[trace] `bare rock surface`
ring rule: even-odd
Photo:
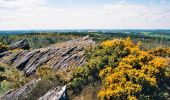
[[[11,53],[7,51],[6,51],[2,53],[0,53],[0,58],[5,57],[3,56],[7,56]]]
[[[28,50],[29,49],[29,45],[27,40],[20,40],[22,41],[18,41],[14,43],[12,43],[9,47],[9,49],[14,49],[18,48]]]
[[[66,86],[60,87],[60,86],[56,88],[47,92],[44,96],[40,97],[39,100],[66,100]]]
[[[41,66],[48,66],[54,69],[60,70],[61,69],[65,69],[68,67],[77,67],[82,65],[85,64],[86,60],[85,59],[84,49],[88,47],[96,45],[95,44],[95,42],[91,40],[89,36],[87,36],[85,37],[69,41],[63,43],[57,44],[44,48],[42,48],[30,51],[28,50],[21,50],[19,51],[6,56],[5,54],[1,54],[2,60],[0,62],[2,61],[15,67],[19,70],[23,71],[25,74],[25,75],[29,76],[36,72],[36,69]],[[15,43],[15,44],[19,44],[20,42],[19,43]],[[9,58],[7,59],[3,59],[4,58]]]
[[[28,50],[18,50],[20,51],[14,53],[10,52],[10,53],[7,52],[3,54],[1,54],[0,62],[2,63],[6,63],[7,64],[15,67],[19,70],[23,71],[27,76],[31,75],[36,72],[37,68],[40,67],[44,66],[48,66],[52,68],[61,71],[59,70],[63,70],[69,67],[77,67],[82,65],[86,63],[85,54],[84,52],[85,48],[93,46],[95,46],[95,42],[90,39],[89,36],[88,36],[81,38],[62,43],[53,45],[46,48],[42,48],[30,51]],[[16,90],[11,90],[0,97],[0,100],[19,100],[19,97],[22,97],[27,98],[27,94],[29,94],[33,89],[35,87],[39,80],[34,79],[22,87]],[[54,89],[48,92],[43,96],[38,99],[40,100],[57,100],[66,99],[66,86],[60,87],[62,86],[57,86],[59,87],[54,87]]]
[[[11,90],[6,93],[2,96],[1,95],[0,100],[19,100],[19,97],[23,96],[21,97],[26,98],[27,98],[27,94],[31,92],[36,85],[39,80],[40,82],[40,79],[37,80],[35,79],[31,81],[22,87],[16,90]]]

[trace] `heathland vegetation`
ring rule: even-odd
[[[7,91],[12,88],[15,89],[20,88],[31,80],[35,78],[37,79],[41,78],[41,79],[30,93],[29,92],[27,97],[33,100],[37,99],[43,95],[49,90],[59,85],[67,85],[67,99],[83,98],[87,100],[94,100],[96,99],[107,100],[163,100],[170,99],[170,46],[170,38],[166,37],[152,36],[145,33],[141,34],[109,33],[101,33],[93,32],[91,33],[43,33],[8,35],[1,35],[0,38],[0,53],[9,50],[8,46],[13,42],[23,39],[26,39],[30,45],[30,49],[35,49],[70,40],[79,38],[80,37],[88,35],[93,38],[93,39],[97,44],[92,47],[85,48],[85,53],[86,63],[76,68],[69,67],[65,70],[53,70],[46,65],[42,65],[43,67],[39,67],[35,74],[29,77],[25,77],[23,73],[12,66],[6,65],[0,63],[0,80],[1,84],[0,89],[0,93],[3,93]],[[11,50],[14,52],[17,50]]]

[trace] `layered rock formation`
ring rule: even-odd
[[[11,52],[9,52],[10,50],[19,49],[27,50],[30,49],[29,46],[29,44],[27,40],[20,40],[22,41],[18,41],[14,43],[13,42],[10,46],[9,44],[9,47],[6,47],[1,44],[0,45],[0,58],[5,57],[3,56],[7,56],[11,54]]]
[[[56,70],[63,70],[69,67],[75,68],[76,67],[81,66],[86,63],[85,54],[84,52],[85,48],[93,46],[95,46],[95,42],[90,39],[89,36],[87,36],[85,37],[58,44],[56,44],[46,48],[43,48],[31,51],[27,50],[18,50],[17,52],[13,52],[9,51],[3,54],[1,54],[0,62],[2,63],[6,63],[7,64],[15,67],[19,70],[23,71],[25,74],[25,75],[29,76],[35,73],[38,67],[48,66],[49,67]],[[0,97],[1,100],[18,100],[20,96],[21,97],[27,98],[27,94],[29,94],[33,89],[36,85],[39,80],[33,79],[35,80],[33,80],[22,87],[16,90],[12,90]],[[54,89],[49,91],[45,95],[38,99],[41,100],[57,100],[65,98],[66,92],[66,86],[63,87],[59,86],[58,87],[54,87]]]
[[[21,49],[28,50],[30,48],[27,40],[22,40],[11,44],[9,47],[9,49],[15,49],[20,48]]]
[[[26,98],[27,98],[27,94],[31,92],[36,85],[39,80],[40,82],[40,79],[37,80],[35,79],[31,81],[22,87],[16,90],[11,90],[6,93],[2,96],[1,95],[0,100],[19,100],[21,96],[23,98],[21,99]]]
[[[84,37],[79,39],[73,40],[59,44],[56,44],[46,48],[43,48],[31,51],[25,50],[21,50],[15,53],[9,54],[11,55],[6,55],[9,57],[7,57],[5,55],[1,55],[5,57],[1,58],[1,61],[6,62],[6,63],[16,67],[18,69],[22,71],[28,76],[34,73],[38,67],[43,66],[48,66],[54,69],[60,70],[58,69],[64,69],[68,67],[75,67],[83,65],[86,62],[84,53],[84,49],[88,47],[96,45],[95,44],[95,42],[91,40],[88,36]],[[8,58],[9,59],[2,59],[4,58]]]

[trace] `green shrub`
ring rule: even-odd
[[[109,66],[116,67],[119,63],[123,57],[127,56],[129,54],[129,50],[126,48],[125,48],[127,44],[123,42],[125,40],[123,40],[117,41],[116,40],[114,46],[108,46],[111,45],[110,42],[105,42],[102,44],[98,46],[93,49],[90,49],[86,50],[86,56],[88,60],[87,61],[86,65],[78,68],[74,71],[72,75],[72,79],[70,83],[69,84],[69,88],[75,90],[75,92],[78,92],[82,90],[87,84],[96,82],[97,81],[101,81],[99,74],[100,70],[101,70],[107,66]],[[127,42],[128,40],[130,47],[132,43],[127,39]]]
[[[60,86],[62,86],[66,83],[62,82],[64,81],[62,80],[56,76],[56,71],[51,69],[52,68],[46,67],[40,67],[42,68],[38,68],[36,75],[37,78],[41,78],[40,82],[39,80],[38,82],[31,92],[28,94],[27,93],[27,98],[24,98],[24,99],[28,100],[26,99],[31,100],[36,100],[40,97],[42,96],[50,90],[55,87]],[[21,97],[20,96],[21,100],[23,99],[23,97]]]
[[[83,89],[90,84],[93,83],[101,82],[102,80],[102,88],[99,92],[98,95],[101,99],[105,100],[116,99],[127,99],[132,100],[144,98],[147,100],[148,99],[163,99],[168,98],[168,94],[169,92],[168,88],[170,87],[168,83],[170,82],[169,80],[170,76],[169,72],[170,72],[168,65],[168,61],[166,59],[154,56],[154,55],[140,49],[140,42],[136,45],[132,42],[130,38],[126,38],[128,39],[117,39],[104,42],[100,45],[89,51],[90,52],[86,51],[87,57],[87,61],[86,65],[78,68],[74,71],[72,75],[72,79],[69,83],[69,89],[74,91],[74,93],[81,93]]]
[[[8,81],[4,80],[5,81],[0,82],[0,94],[1,94],[9,90],[10,88],[10,83]]]

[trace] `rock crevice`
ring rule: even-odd
[[[43,66],[41,65],[50,67],[54,69],[64,69],[68,67],[68,66],[75,67],[83,65],[86,61],[85,60],[84,49],[88,47],[96,45],[95,44],[95,42],[88,36],[85,37],[73,40],[58,44],[53,45],[46,48],[42,48],[35,50],[31,51],[27,50],[20,50],[17,52],[10,54],[9,53],[1,54],[2,60],[0,61],[3,61],[7,63],[8,64],[10,64],[20,70],[24,72],[26,76],[33,75],[31,74],[35,73],[37,68]],[[27,44],[23,40],[13,44],[12,45],[11,47],[17,46],[18,43],[18,48],[19,48],[25,44]],[[7,55],[9,59],[2,59],[6,57]],[[20,46],[19,44],[23,43]]]

